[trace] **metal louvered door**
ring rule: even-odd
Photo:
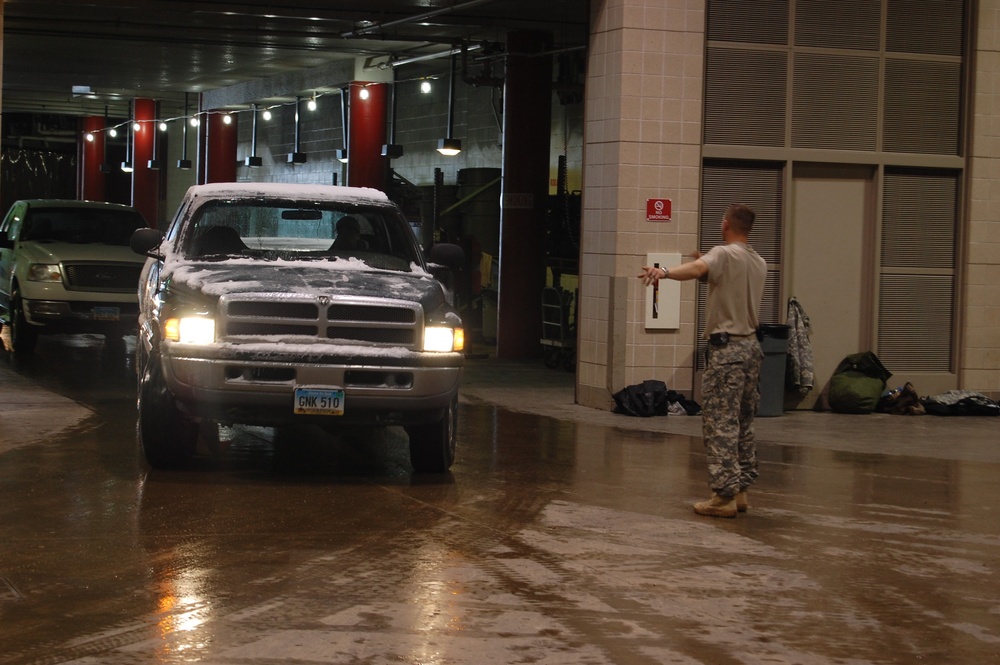
[[[893,375],[893,386],[911,381],[921,394],[936,394],[958,386],[954,355],[956,322],[956,225],[960,181],[957,173],[922,169],[887,168],[884,177],[879,259],[876,353]]]

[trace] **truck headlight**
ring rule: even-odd
[[[427,326],[424,331],[424,351],[435,352],[457,352],[464,350],[464,330],[461,328],[456,328],[436,326]]]
[[[214,319],[206,317],[188,316],[190,317],[170,318],[164,322],[164,338],[177,342],[188,344],[207,344],[215,342],[215,324]]]
[[[29,264],[27,275],[29,281],[44,282],[62,282],[62,277],[60,267],[56,264]]]

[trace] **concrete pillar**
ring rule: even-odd
[[[204,183],[235,182],[237,178],[237,167],[238,121],[237,114],[215,113],[209,113],[201,118],[205,133],[205,176]],[[231,122],[226,122],[227,116]]]
[[[131,160],[133,164],[131,198],[132,204],[143,216],[150,226],[157,226],[159,206],[159,170],[149,169],[149,162],[153,159],[154,143],[157,139],[157,103],[151,99],[136,98],[133,102],[133,120],[137,127],[126,128],[132,132],[132,148]]]
[[[512,359],[536,357],[541,352],[541,292],[545,285],[544,226],[549,188],[549,144],[551,129],[552,62],[551,55],[538,55],[550,49],[550,36],[544,33],[519,32],[509,34],[507,40],[508,56],[504,95],[501,218],[500,281],[498,312],[497,357]]]
[[[105,119],[100,116],[89,116],[80,119],[80,137],[78,141],[78,159],[77,174],[78,178],[77,195],[81,200],[106,201],[106,176],[101,170],[104,160],[106,135],[104,131]],[[94,138],[91,142],[86,139],[88,134]]]
[[[349,89],[348,146],[348,172],[346,184],[352,186],[385,189],[386,158],[381,155],[382,145],[387,142],[387,113],[388,85],[384,83],[368,83],[352,82]]]

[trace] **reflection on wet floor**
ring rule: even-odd
[[[100,374],[100,358],[43,345],[29,373],[93,407],[95,415],[74,431],[0,455],[0,663],[330,663],[852,663],[975,663],[1000,661],[1000,519],[993,507],[1000,499],[1000,470],[996,463],[830,450],[791,445],[761,445],[761,483],[751,492],[751,512],[734,520],[699,518],[689,504],[706,493],[704,452],[698,438],[580,424],[470,403],[461,405],[459,458],[451,474],[427,477],[411,473],[403,430],[326,432],[313,428],[222,427],[205,430],[194,468],[181,472],[148,471],[134,442],[134,383],[124,374]]]

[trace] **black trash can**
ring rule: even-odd
[[[784,388],[786,372],[786,364],[790,326],[785,324],[761,324],[761,346],[764,356],[759,385],[761,398],[756,415],[764,417],[782,416],[784,408]]]

